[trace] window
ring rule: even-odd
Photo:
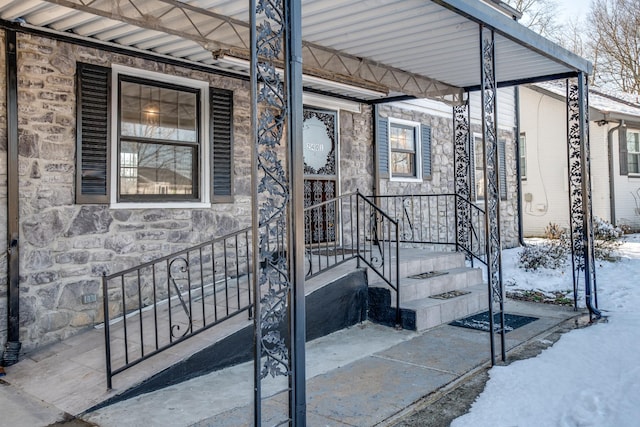
[[[484,159],[483,140],[481,136],[474,136],[474,173],[475,197],[476,201],[483,201],[485,198],[484,173]]]
[[[481,135],[475,133],[474,138],[472,162],[473,177],[472,192],[473,190],[472,198],[477,201],[485,201],[484,168],[484,152],[483,139]],[[507,199],[506,159],[506,140],[499,140],[497,144],[498,156],[498,173],[500,197],[503,201]]]
[[[233,92],[212,88],[205,82],[116,66],[112,69],[85,64],[78,64],[78,127],[77,131],[78,155],[76,201],[80,203],[142,204],[146,207],[154,203],[165,207],[171,202],[205,205],[212,201],[231,201],[232,189],[232,146]]]
[[[520,176],[521,180],[526,180],[527,176],[526,150],[526,134],[521,132],[519,140],[519,147],[520,169]]]
[[[627,154],[628,174],[640,174],[640,132],[636,131],[627,131]]]
[[[431,178],[431,128],[425,125],[404,120],[382,117],[377,114],[376,138],[378,170],[381,178],[389,178],[394,180],[411,181],[420,181]]]
[[[120,74],[118,90],[119,97],[118,110],[119,115],[117,148],[119,153],[117,193],[117,201],[157,201],[186,200],[199,201],[199,166],[201,157],[201,124],[200,101],[201,93],[199,89],[177,86],[168,87],[155,82],[134,78]]]
[[[416,126],[400,124],[391,122],[390,125],[389,136],[391,155],[391,177],[416,178],[418,166],[417,161],[418,154]]]

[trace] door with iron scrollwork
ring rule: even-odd
[[[317,208],[305,211],[305,244],[335,242],[337,238],[337,218],[336,203],[322,203],[335,198],[338,192],[337,169],[337,112],[333,111],[308,108],[304,108],[304,119],[303,128],[304,160],[304,207],[319,205]]]

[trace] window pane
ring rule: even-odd
[[[526,172],[526,165],[526,136],[523,132],[523,134],[520,134],[519,145],[520,162],[520,166],[521,178],[525,179],[527,175]]]
[[[411,153],[405,152],[392,152],[391,162],[392,170],[392,175],[412,176],[416,176],[415,167],[415,155]]]
[[[475,175],[476,197],[477,200],[484,200],[484,164],[483,141],[481,138],[475,138],[474,151],[475,161],[474,165],[475,169]]]
[[[195,197],[193,169],[194,161],[197,157],[197,151],[196,147],[167,145],[122,141],[120,156],[120,195],[190,195]]]
[[[120,94],[121,104],[121,135],[155,139],[171,140],[189,142],[197,142],[197,97],[196,93],[132,82],[122,81]]]
[[[628,172],[631,173],[640,173],[640,167],[639,162],[640,158],[640,154],[628,154]]]
[[[407,150],[415,152],[415,140],[414,127],[396,125],[392,124],[390,128],[390,141],[392,150],[396,149]]]
[[[634,132],[628,132],[627,135],[627,148],[628,152],[639,153],[640,153],[640,133]]]

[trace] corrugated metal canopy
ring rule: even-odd
[[[591,71],[590,63],[525,28],[488,4],[475,0],[302,0],[303,60],[306,75],[305,87],[368,100],[385,96],[406,95],[454,100],[465,90],[480,86],[480,24],[495,30],[496,76],[500,86],[537,81]],[[0,18],[45,30],[79,37],[245,73],[248,67],[249,25],[248,1],[228,0],[92,0],[1,0]]]

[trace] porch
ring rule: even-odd
[[[446,102],[453,117],[449,141],[453,141],[450,191],[454,191],[455,222],[444,229],[447,236],[453,229],[455,248],[473,259],[473,235],[481,236],[487,271],[485,293],[489,312],[491,363],[506,356],[505,297],[501,269],[501,164],[498,139],[497,88],[545,79],[571,79],[568,106],[570,157],[569,178],[575,269],[573,278],[584,275],[587,304],[593,315],[591,284],[595,285],[591,232],[588,135],[585,130],[586,78],[591,64],[517,25],[509,11],[493,4],[466,0],[401,1],[378,7],[369,2],[336,1],[325,10],[326,2],[308,1],[303,15],[300,2],[250,2],[249,8],[239,2],[203,2],[145,1],[143,10],[133,1],[123,1],[116,9],[108,2],[52,0],[29,2],[29,8],[12,1],[5,15],[15,14],[6,25],[8,205],[8,324],[6,361],[16,363],[19,351],[20,247],[19,147],[17,39],[30,46],[31,31],[62,42],[71,54],[65,72],[72,75],[83,67],[74,55],[80,45],[114,50],[113,57],[100,65],[99,81],[102,115],[97,121],[104,125],[119,118],[109,115],[110,73],[138,75],[138,71],[122,66],[122,62],[147,62],[141,67],[154,68],[156,59],[168,68],[184,66],[197,77],[197,93],[201,94],[202,122],[206,123],[207,98],[213,103],[212,75],[235,80],[220,83],[243,89],[236,93],[246,115],[229,115],[234,97],[225,89],[225,106],[216,113],[236,120],[218,120],[226,137],[241,129],[245,144],[242,186],[246,213],[251,219],[244,250],[238,250],[239,239],[230,244],[237,257],[228,264],[237,274],[226,275],[227,259],[224,255],[225,276],[216,278],[215,262],[209,271],[201,268],[204,261],[215,260],[215,245],[191,258],[188,251],[181,261],[170,261],[144,275],[138,266],[112,286],[103,281],[105,329],[110,327],[109,315],[122,318],[122,337],[129,342],[128,320],[138,317],[138,328],[132,328],[132,353],[142,356],[130,362],[128,344],[123,354],[109,354],[111,339],[106,339],[106,363],[122,359],[131,373],[159,359],[150,354],[173,341],[183,345],[181,334],[202,325],[192,343],[214,330],[204,327],[252,318],[255,343],[254,389],[254,424],[262,425],[262,405],[269,406],[269,383],[287,379],[288,402],[281,415],[282,423],[306,425],[305,350],[305,272],[315,269],[314,258],[305,259],[304,173],[302,89],[367,105],[367,110],[398,99],[429,98]],[[153,205],[160,210],[181,198],[155,194],[140,205],[124,203],[119,142],[110,138],[108,125],[100,131],[100,164],[62,167],[69,193],[82,196],[67,202],[82,221],[96,213],[105,219],[82,234],[119,233],[131,224],[110,228],[112,211],[124,222]],[[366,216],[362,227],[355,226],[357,239],[370,249],[357,247],[357,258],[381,278],[397,323],[403,325],[401,269],[384,263],[398,261],[401,240],[400,219],[383,210]],[[219,196],[228,203],[234,189],[233,175],[223,173],[221,190],[208,171],[208,148],[218,148],[214,137],[204,138],[201,162],[194,158],[190,170],[202,186],[194,185],[184,217],[199,208],[211,215],[213,199]],[[486,207],[482,230],[475,229],[471,178],[473,171],[472,134],[469,92],[480,92],[481,166],[482,193]],[[391,182],[394,173],[416,180],[424,179],[427,167],[389,168],[390,157],[417,159],[430,153],[414,144],[412,149],[385,148],[360,163],[374,175],[386,173]],[[152,317],[157,325],[157,300],[167,299],[167,335],[158,338],[157,329],[142,326]],[[50,244],[63,251],[57,240],[72,239],[57,210],[48,217],[58,227],[50,242],[28,242],[32,246]],[[201,271],[198,285],[180,289],[171,270],[175,268],[189,277],[192,265]],[[88,146],[92,136],[80,134],[64,141],[71,147],[66,160]],[[126,247],[97,239],[96,245],[110,250],[118,261]],[[380,175],[366,177],[367,189],[380,197]],[[227,169],[235,160],[226,150],[213,159]],[[71,37],[54,22],[63,19],[80,37]],[[240,276],[251,282],[244,297],[239,291]],[[189,319],[172,319],[171,303]],[[411,128],[426,141],[428,134],[419,123]],[[39,238],[41,212],[37,211],[32,222]],[[190,304],[194,301],[202,305],[202,317],[198,319]],[[40,179],[39,167],[35,161],[29,179]],[[391,129],[376,123],[368,126],[377,133]],[[121,293],[120,300],[111,305],[111,295]],[[203,228],[214,229],[203,214]],[[95,293],[86,293],[88,302],[95,303]],[[156,273],[165,288],[156,286]],[[209,137],[206,124],[199,132]],[[221,307],[215,298],[224,295]],[[213,321],[204,313],[214,311]],[[368,15],[379,24],[372,27]],[[395,229],[381,237],[382,230]],[[346,37],[345,28],[355,32]]]
[[[486,351],[488,336],[487,332],[445,325],[419,332],[398,330],[366,322],[307,343],[307,366],[308,420],[310,425],[361,426],[385,425],[390,426],[397,417],[425,404],[432,403],[490,365],[490,354]],[[253,411],[251,392],[253,385],[253,365],[248,362],[82,414],[81,418],[104,427],[127,425],[190,426],[227,426],[252,425]],[[23,414],[17,420],[28,421],[33,425],[45,425],[62,419],[61,409],[70,414],[77,413],[82,399],[94,405],[96,398],[108,397],[103,369],[91,370],[87,367],[95,357],[90,348],[102,346],[102,331],[91,331],[91,339],[87,334],[65,343],[64,349],[60,346],[30,357],[8,369],[6,390],[12,394],[26,396],[23,402],[36,398],[35,406],[47,404],[56,408],[57,415],[48,407],[49,418],[35,418],[40,415],[36,410]],[[538,346],[581,321],[587,321],[584,313],[577,313],[570,308],[509,301],[510,313],[538,317],[535,321],[507,334],[507,347],[509,356],[528,346]],[[151,367],[147,361],[131,370],[127,375],[144,377],[159,366],[156,362]],[[286,392],[277,393],[270,405],[286,405]],[[9,421],[22,406],[13,404],[4,415]],[[127,381],[124,375],[114,383],[118,389]],[[268,406],[263,409],[268,422],[272,410]],[[194,347],[184,342],[192,352]]]

